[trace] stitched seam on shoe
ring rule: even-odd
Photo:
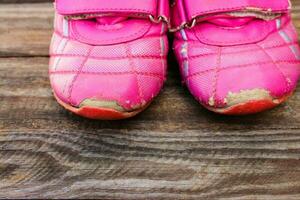
[[[55,39],[52,39],[53,41],[51,41],[51,47],[49,52],[51,53],[49,54],[52,54],[58,50],[56,49],[55,51],[53,47],[54,41]],[[56,35],[57,39],[58,40],[59,40],[57,47],[57,49],[64,38],[60,37],[57,37]],[[52,37],[56,37],[54,36],[52,36]]]
[[[98,43],[102,43],[119,41],[122,42],[121,40],[125,40],[129,38],[135,37],[137,35],[143,34],[140,36],[138,36],[139,38],[143,36],[142,35],[146,34],[151,28],[152,26],[152,24],[145,24],[142,29],[137,32],[136,32],[125,37],[126,36],[115,38],[116,39],[102,40],[98,40],[89,38],[84,35],[81,34],[78,30],[76,25],[74,25],[74,22],[71,22],[71,26],[73,31],[72,32],[75,36],[76,38],[76,36],[81,39],[85,41],[90,41]]]
[[[91,59],[102,60],[107,60],[105,59],[114,60],[118,60],[127,59],[129,58],[125,56],[115,57],[103,57],[93,56],[88,57]],[[135,56],[131,56],[132,59],[147,59],[160,60],[162,57],[160,56],[153,56],[141,55],[137,55]],[[85,57],[85,55],[73,54],[52,54],[49,56],[56,57]],[[166,58],[166,56],[165,56],[162,58]]]
[[[81,71],[80,75],[81,74],[96,75],[104,75],[102,76],[108,75],[106,76],[113,75],[130,75],[135,74],[135,73],[131,71],[121,72],[89,72]],[[148,76],[155,77],[159,78],[164,79],[164,78],[165,77],[158,73],[152,73],[140,72],[136,72],[136,74],[143,76]],[[75,74],[79,72],[77,71],[53,71],[49,72],[50,75],[54,75],[69,74]]]
[[[105,11],[110,10],[110,12],[124,11],[139,12],[151,13],[153,12],[152,10],[140,9],[136,9],[132,8],[128,9],[115,8],[111,8],[107,7],[109,8],[93,9],[71,9],[67,11],[70,12],[85,12],[92,11],[101,12]],[[60,11],[61,11],[61,9],[57,7],[57,10]],[[63,10],[62,12],[64,12]]]
[[[55,30],[54,33],[55,34],[56,34],[60,37],[68,39],[71,41],[72,41],[76,42],[81,43],[81,42],[73,38],[67,37],[61,34],[59,31]],[[155,39],[161,37],[159,36],[147,36],[148,39]],[[117,45],[121,45],[119,44],[114,44]],[[136,39],[139,40],[141,39]]]
[[[60,63],[62,58],[61,57],[57,59],[59,60],[53,64],[55,64],[54,69],[55,70],[56,70]],[[68,40],[67,40],[61,50],[62,54],[63,53],[68,43]],[[60,50],[58,49],[63,41],[64,41],[64,38],[63,38],[57,47],[56,51]]]
[[[212,97],[214,102],[214,106],[216,106],[217,102],[216,101],[217,92],[218,82],[219,76],[221,65],[221,61],[222,47],[219,47],[218,50],[217,58],[217,62],[215,70],[215,73],[213,85],[213,90]]]
[[[267,51],[265,51],[263,47],[261,47],[258,43],[257,45],[266,56],[272,61],[273,65],[279,72],[281,74],[285,81],[286,87],[285,93],[287,93],[290,87],[290,85],[288,81],[289,78],[285,75],[278,65],[278,63],[275,63],[275,62],[271,56]]]
[[[200,35],[196,34],[194,35],[200,40],[198,41],[203,41],[205,43],[210,43],[219,45],[223,45],[232,44],[237,45],[236,43],[238,43],[238,45],[241,45],[240,43],[244,43],[242,44],[249,43],[247,44],[256,42],[261,41],[267,37],[270,31],[267,30],[270,29],[267,22],[265,21],[263,21],[264,25],[266,25],[260,30],[260,34],[261,35],[250,38],[250,36],[244,37],[242,39],[234,40],[236,41],[227,42],[223,41],[218,41],[212,40],[206,37],[206,34],[205,34],[201,32],[198,34]],[[228,32],[233,30],[227,30]],[[196,29],[194,32],[196,33]],[[201,37],[201,40],[200,39]]]
[[[81,73],[85,65],[88,60],[91,53],[94,48],[93,46],[91,47],[90,48],[85,58],[80,67],[78,72],[77,73],[74,77],[70,85],[69,90],[68,99],[69,103],[72,103],[71,100],[72,95],[74,87],[74,85]]]
[[[162,23],[161,27],[160,44],[160,58],[162,66],[162,74],[164,78],[165,76],[165,61],[166,57],[164,55],[164,51],[165,49],[163,48],[166,48],[165,42],[163,36],[164,35],[165,23]],[[161,84],[162,86],[163,82],[163,80]]]
[[[126,53],[128,58],[129,62],[130,65],[134,75],[135,75],[136,82],[137,84],[138,90],[139,100],[141,104],[143,100],[143,95],[139,80],[139,79],[136,69],[135,64],[133,59],[132,61],[131,54],[131,50],[129,44],[125,44]]]
[[[239,65],[227,67],[224,67],[219,69],[220,71],[232,69],[239,68],[251,67],[259,65],[275,63],[279,64],[282,63],[296,64],[300,64],[300,61],[277,61],[272,62],[268,61],[269,62],[252,63],[244,65]],[[211,72],[212,72],[216,69],[208,69],[210,70],[206,70],[194,73],[188,76],[186,79],[189,79],[199,75],[201,75]]]
[[[56,52],[61,43],[64,39],[65,38],[59,38],[59,41],[57,46],[56,44],[57,47],[54,51],[53,43],[51,43],[50,52],[51,55],[53,53],[51,52]],[[49,69],[50,71],[50,67],[52,69],[56,69],[56,67],[60,61],[60,58],[57,59],[59,60],[55,62],[55,60],[53,61],[52,66],[49,67]]]
[[[254,49],[240,51],[232,52],[225,52],[221,53],[224,55],[228,55],[242,53],[250,53],[255,52],[260,49],[254,48],[256,49],[252,48]],[[293,45],[298,45],[297,41],[292,43],[287,43],[274,46],[266,47],[265,49],[269,50],[270,49],[276,48],[287,47]],[[213,56],[217,54],[215,53],[208,53],[206,54],[196,55],[190,56],[190,59],[194,59],[208,56]]]
[[[79,12],[86,11],[100,11],[98,12],[110,10],[115,11],[129,11],[140,12],[144,12],[148,13],[148,12],[152,13],[154,11],[149,9],[133,8],[116,8],[110,7],[107,7],[103,8],[89,8],[73,9],[67,9],[68,12],[77,12],[81,11]],[[57,11],[61,11],[63,12],[65,11],[64,9],[61,9],[59,1],[62,1],[60,0],[56,0],[55,8]],[[63,10],[64,10],[64,11],[62,11]]]
[[[268,10],[269,8],[270,7],[257,6],[255,5],[251,6],[251,3],[250,5],[244,6],[238,6],[226,8],[210,9],[204,11],[200,11],[193,13],[193,16],[196,16],[208,13],[215,12],[221,12],[233,10],[240,10],[244,8],[250,7],[257,8],[264,10]],[[287,11],[289,9],[285,6],[280,6],[271,10],[279,12],[283,11]]]

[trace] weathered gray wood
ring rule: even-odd
[[[87,120],[73,115],[63,109],[57,104],[52,96],[48,78],[48,45],[51,34],[52,14],[51,4],[13,4],[0,6],[0,157],[0,198],[69,198],[128,199],[227,199],[249,199],[300,200],[300,94],[299,90],[287,103],[268,112],[252,116],[242,117],[227,117],[214,114],[201,107],[181,85],[178,71],[174,58],[170,55],[170,67],[168,80],[162,93],[146,111],[132,119],[112,122]],[[294,20],[300,31],[300,1],[295,1]]]
[[[0,4],[18,4],[31,3],[35,3],[48,2],[52,2],[55,0],[51,1],[53,0],[0,0]]]
[[[5,4],[0,6],[0,57],[3,56],[48,56],[48,51],[49,41],[51,37],[52,32],[53,14],[52,4],[46,3],[40,4]]]

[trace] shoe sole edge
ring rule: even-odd
[[[54,92],[54,96],[56,100],[62,107],[71,112],[82,117],[89,118],[87,119],[104,120],[120,120],[130,118],[135,116],[145,110],[151,103],[151,102],[140,108],[131,112],[124,112],[116,110],[109,108],[100,107],[84,106],[78,108],[70,105],[64,102],[57,97]]]
[[[226,115],[238,115],[236,116],[242,115],[246,115],[259,113],[265,111],[272,109],[285,102],[291,97],[293,93],[291,93],[279,98],[273,99],[268,98],[264,99],[251,100],[234,105],[230,106],[226,108],[215,108],[208,106],[205,105],[206,108],[211,111],[219,114]]]

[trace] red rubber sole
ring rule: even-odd
[[[208,109],[216,113],[222,114],[225,115],[245,115],[254,114],[268,110],[272,109],[285,102],[291,95],[292,94],[290,94],[281,98],[272,100],[272,99],[253,100],[228,107],[229,108],[215,108],[204,106]]]
[[[125,119],[133,117],[138,114],[144,110],[148,107],[150,103],[139,109],[131,112],[123,112],[112,109],[107,108],[95,107],[85,106],[78,108],[72,106],[67,104],[62,101],[54,94],[54,96],[58,103],[67,110],[70,111],[75,114],[86,118],[100,120],[118,120]]]

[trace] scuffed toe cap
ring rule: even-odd
[[[197,60],[202,58],[191,58],[189,71],[191,72],[185,81],[192,94],[204,105],[215,108],[224,108],[251,101],[268,99],[273,101],[280,99],[292,93],[296,87],[300,73],[300,63],[290,51],[287,45],[279,51],[286,56],[278,56],[278,48],[264,49],[256,45],[257,51],[246,51],[237,53],[233,53],[227,50],[234,47],[223,48],[222,51],[225,53],[210,56],[206,63],[200,67],[195,65],[197,62],[203,64],[204,60]]]
[[[164,78],[163,75],[155,74],[157,75],[152,74],[136,73],[131,72],[118,74],[107,74],[97,73],[93,74],[84,72],[65,74],[57,72],[51,74],[51,81],[52,87],[57,97],[64,102],[75,107],[79,107],[88,105],[90,106],[110,108],[121,111],[129,111],[137,109],[148,103],[158,94],[162,87]]]

